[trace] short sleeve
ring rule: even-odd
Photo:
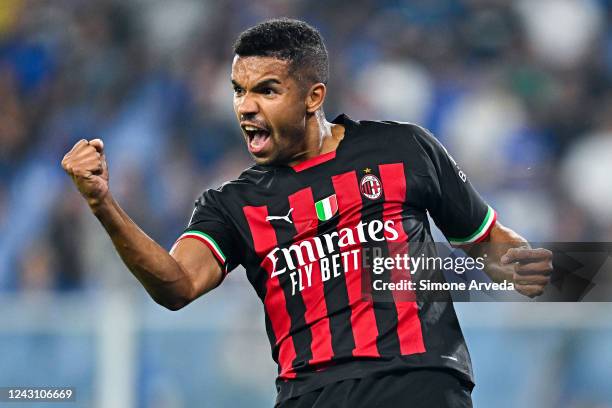
[[[431,163],[433,183],[432,196],[427,208],[433,220],[451,244],[457,246],[479,242],[485,239],[496,222],[497,214],[482,198],[471,184],[466,175],[441,143],[429,132],[417,126],[416,133],[417,141],[425,151]]]
[[[188,225],[176,242],[185,239],[194,239],[199,241],[210,249],[215,257],[222,266],[224,276],[232,270],[240,263],[237,255],[237,242],[236,235],[232,226],[223,210],[220,194],[219,190],[208,189],[196,200],[194,209]]]

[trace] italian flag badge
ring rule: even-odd
[[[334,194],[315,203],[316,212],[318,217],[320,221],[326,221],[332,218],[336,214],[338,210],[338,206],[336,196],[336,194]]]

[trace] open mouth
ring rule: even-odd
[[[268,144],[270,139],[270,132],[266,129],[258,127],[251,125],[243,125],[242,128],[248,139],[248,147],[249,151],[253,154],[257,154],[263,151]]]

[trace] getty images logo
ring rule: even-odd
[[[284,273],[288,270],[293,270],[321,259],[333,253],[346,247],[352,246],[370,241],[395,241],[399,238],[399,234],[396,229],[394,220],[381,221],[377,219],[369,222],[360,222],[354,227],[348,227],[308,239],[297,244],[293,244],[286,248],[281,248],[277,247],[271,250],[266,256],[265,260],[271,261],[272,269],[271,277],[277,276]],[[280,257],[284,259],[286,267],[277,270],[278,262]],[[297,266],[294,260],[297,259]],[[305,251],[306,257],[303,256]]]

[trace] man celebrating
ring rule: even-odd
[[[304,22],[285,18],[263,22],[243,32],[235,43],[231,79],[234,90],[234,109],[249,151],[255,161],[239,178],[204,192],[197,202],[188,226],[169,253],[143,233],[112,198],[102,140],[79,141],[61,162],[109,235],[124,262],[156,302],[172,310],[179,309],[219,285],[226,275],[238,265],[244,265],[248,278],[263,303],[273,357],[279,366],[277,407],[470,407],[473,379],[469,355],[451,302],[426,302],[417,295],[407,300],[393,293],[387,302],[376,301],[362,293],[368,282],[366,251],[375,247],[391,257],[406,251],[407,246],[433,242],[427,217],[428,213],[453,245],[464,245],[473,257],[484,251],[471,245],[478,242],[496,244],[487,250],[486,272],[496,281],[512,282],[517,291],[531,297],[541,294],[552,270],[550,250],[530,248],[524,239],[498,222],[495,211],[483,201],[442,145],[426,130],[416,125],[391,122],[355,121],[343,114],[328,123],[323,112],[329,68],[327,51],[318,31]]]

